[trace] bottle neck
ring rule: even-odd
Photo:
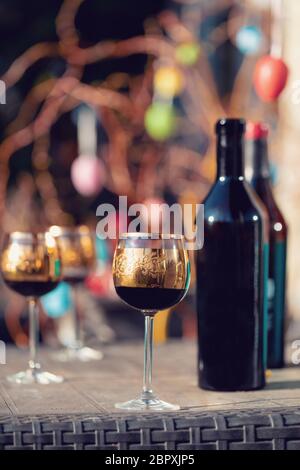
[[[217,138],[217,178],[224,177],[233,177],[235,178],[244,177],[244,149],[243,134],[219,134]]]
[[[269,166],[268,155],[267,140],[264,138],[257,139],[249,140],[246,143],[246,150],[245,154],[246,158],[246,175],[249,180],[256,178],[263,178],[270,179],[270,170]]]

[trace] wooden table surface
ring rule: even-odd
[[[106,346],[102,349],[105,355],[102,361],[83,363],[58,363],[51,359],[51,350],[42,350],[40,355],[43,369],[65,376],[65,382],[61,384],[41,385],[20,385],[8,383],[5,376],[26,368],[27,352],[19,351],[15,348],[7,348],[7,365],[0,365],[0,416],[42,415],[84,413],[91,415],[112,414],[114,410],[113,404],[118,401],[123,401],[136,397],[141,390],[143,349],[141,342],[127,344],[122,343]],[[197,387],[196,374],[196,348],[194,343],[185,341],[172,341],[156,346],[154,357],[154,373],[153,388],[160,398],[180,405],[183,412],[213,411],[252,410],[300,406],[300,367],[289,367],[285,369],[273,371],[265,389],[253,392],[228,392],[224,393],[203,391]]]

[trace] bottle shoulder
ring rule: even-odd
[[[263,220],[266,216],[264,212],[263,204],[259,200],[250,184],[243,178],[227,178],[219,178],[214,184],[203,202],[204,204],[204,218],[211,222],[212,220],[228,222],[237,221],[258,221]]]

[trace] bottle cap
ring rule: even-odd
[[[215,126],[215,132],[218,134],[222,133],[223,134],[243,134],[245,130],[245,121],[246,120],[237,118],[238,119],[230,118],[225,118],[218,120]]]
[[[262,122],[258,122],[248,121],[247,122],[245,137],[248,140],[257,140],[262,138],[266,138],[268,135],[268,128],[266,124]]]

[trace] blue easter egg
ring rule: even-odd
[[[240,28],[236,36],[236,44],[238,48],[243,54],[248,55],[253,55],[258,52],[262,42],[262,33],[259,27],[252,25],[248,25]]]
[[[56,318],[63,316],[70,309],[72,305],[71,289],[69,285],[65,282],[61,282],[54,290],[45,295],[41,297],[41,302],[44,309],[46,313],[49,317]]]

